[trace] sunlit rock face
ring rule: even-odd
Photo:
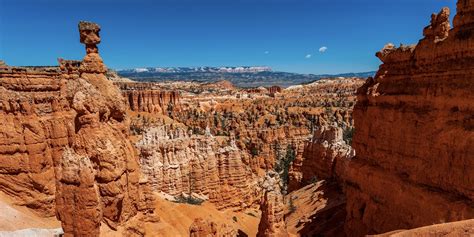
[[[223,224],[220,226],[211,220],[206,220],[202,218],[196,218],[192,224],[189,229],[190,235],[188,236],[193,237],[231,237],[238,236],[238,231],[233,228],[229,225]]]
[[[289,191],[293,191],[313,182],[320,180],[342,180],[344,175],[344,170],[351,158],[355,156],[355,151],[343,140],[343,129],[334,124],[335,125],[326,125],[316,129],[313,134],[312,138],[306,142],[301,156],[297,156],[291,167],[289,174]]]
[[[285,237],[289,236],[284,218],[284,198],[281,191],[281,183],[280,178],[278,173],[274,172],[269,172],[265,176],[261,185],[263,192],[263,196],[261,200],[261,204],[260,209],[262,213],[261,219],[259,223],[257,237]]]
[[[151,207],[151,198],[144,182],[139,184],[139,166],[137,153],[128,139],[128,120],[126,114],[126,104],[119,90],[103,75],[106,69],[98,53],[99,34],[100,28],[97,24],[89,22],[80,22],[79,29],[81,40],[86,46],[86,55],[82,61],[59,59],[59,67],[0,67],[0,105],[0,124],[1,143],[0,156],[0,189],[15,198],[19,205],[25,205],[45,216],[56,215],[61,222],[66,236],[99,236],[101,223],[106,223],[113,229],[131,219],[138,213]]]
[[[163,192],[170,195],[176,196],[195,193],[206,197],[220,209],[227,208],[234,208],[239,209],[247,207],[254,203],[257,197],[255,186],[257,181],[256,175],[252,173],[249,167],[243,163],[243,158],[246,154],[237,148],[233,140],[228,144],[220,144],[215,137],[209,134],[203,135],[194,135],[182,128],[167,125],[149,128],[137,145],[140,151],[140,159],[142,171],[147,177],[154,190]]]
[[[180,105],[181,96],[179,91],[175,90],[168,90],[158,87],[152,83],[123,82],[115,82],[114,84],[120,88],[128,106],[130,111],[139,112],[144,112],[156,114],[169,115],[176,112],[180,111],[181,103]]]
[[[358,91],[358,100],[354,110],[354,117],[356,130],[353,145],[357,155],[350,163],[346,178],[347,211],[346,234],[359,235],[381,233],[397,229],[406,229],[439,223],[474,218],[474,171],[474,152],[474,81],[472,77],[474,70],[474,62],[471,57],[474,53],[474,1],[460,0],[457,5],[457,14],[454,20],[454,28],[449,31],[449,9],[444,9],[438,14],[432,16],[431,25],[424,29],[424,38],[416,45],[397,48],[389,44],[377,54],[383,63],[374,79],[369,79]]]

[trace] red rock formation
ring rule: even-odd
[[[71,150],[65,149],[60,165],[57,170],[58,175],[56,201],[58,217],[61,221],[66,236],[98,236],[101,221],[105,221],[111,228],[115,229],[117,225],[126,221],[137,214],[139,198],[139,167],[137,157],[132,146],[127,138],[126,107],[118,89],[105,77],[105,67],[99,55],[96,44],[100,43],[99,31],[100,27],[96,24],[88,22],[79,22],[79,29],[82,43],[86,44],[87,54],[79,67],[79,78],[67,81],[66,88],[66,96],[75,112],[74,126],[75,130]]]
[[[174,128],[170,126],[149,128],[137,145],[140,151],[140,156],[142,171],[147,177],[155,191],[161,191],[170,195],[176,196],[195,193],[206,197],[220,209],[229,208],[241,209],[249,206],[254,203],[257,196],[254,192],[256,181],[256,177],[251,171],[249,167],[244,164],[242,158],[245,154],[233,144],[227,145],[220,145],[214,137],[209,134],[205,135],[189,135],[184,128]]]
[[[151,198],[145,184],[139,186],[139,169],[138,158],[128,138],[128,121],[126,115],[126,105],[118,89],[104,76],[105,68],[99,55],[96,44],[100,42],[99,25],[81,22],[79,26],[81,41],[86,44],[87,54],[83,61],[59,60],[61,67],[1,67],[0,72],[0,106],[0,120],[2,124],[0,128],[0,190],[14,197],[20,205],[25,205],[47,216],[54,215],[55,211],[62,224],[66,236],[98,236],[101,222],[106,222],[112,229],[135,216],[140,211],[148,212],[152,206]]]
[[[201,218],[196,218],[192,224],[189,229],[190,235],[190,237],[232,237],[237,236],[237,231],[231,227],[225,224],[224,224],[220,227],[214,222],[213,221],[205,220]]]
[[[179,106],[179,93],[175,91],[144,90],[142,91],[122,91],[123,96],[128,99],[128,104],[131,111],[141,112],[158,113],[167,115],[174,110]]]
[[[195,132],[200,133],[208,126],[213,135],[226,135],[235,134],[237,147],[250,154],[249,159],[245,161],[255,173],[265,170],[273,169],[276,162],[289,146],[297,149],[297,155],[301,154],[304,143],[311,134],[312,127],[318,124],[325,124],[332,121],[345,126],[352,126],[352,107],[355,103],[355,90],[363,84],[364,80],[353,78],[328,79],[302,86],[285,89],[275,97],[270,97],[263,95],[252,97],[244,91],[238,91],[233,99],[228,93],[224,97],[219,93],[213,94],[203,93],[193,96],[184,93],[181,101],[182,110],[173,117],[190,127]]]
[[[261,209],[262,213],[260,223],[259,222],[257,237],[284,237],[288,236],[286,225],[284,219],[284,206],[283,196],[281,192],[280,184],[280,180],[278,174],[274,172],[269,172],[266,177],[262,185],[264,192],[260,209]]]
[[[474,15],[474,1],[461,0],[457,2],[458,13],[454,19],[454,28],[448,31],[448,10],[444,9],[437,15],[432,17],[431,25],[424,30],[425,37],[416,46],[395,48],[392,44],[376,54],[383,62],[375,78],[369,80],[358,90],[358,101],[355,107],[354,116],[356,130],[353,145],[357,155],[351,162],[346,174],[347,213],[346,234],[353,236],[380,233],[398,229],[406,229],[439,223],[474,218],[474,171],[474,155],[472,151],[474,146],[474,81],[472,77],[474,62],[471,57],[474,53],[474,37],[473,33]]]
[[[318,180],[331,180],[338,179],[340,180],[343,175],[343,168],[355,154],[354,150],[343,140],[343,132],[342,128],[332,125],[334,126],[324,126],[314,131],[312,139],[305,144],[303,153],[301,156],[297,156],[291,167],[289,174],[289,192],[300,188],[305,185]]]
[[[168,115],[172,112],[179,110],[180,106],[180,93],[177,91],[164,90],[156,86],[152,83],[119,82],[113,84],[117,85],[121,89],[123,97],[126,97],[126,102],[129,107],[129,110],[137,112],[143,112],[163,114]]]
[[[269,94],[272,95],[277,94],[275,93],[280,93],[282,92],[282,88],[278,86],[272,86],[267,88]]]
[[[19,205],[23,205],[36,210],[42,215],[51,216],[55,214],[55,174],[54,167],[61,159],[64,147],[72,145],[74,133],[74,122],[75,113],[64,95],[65,83],[59,68],[35,67],[22,68],[14,67],[2,67],[0,71],[0,184],[0,190],[13,197]]]

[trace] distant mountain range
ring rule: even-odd
[[[150,67],[127,69],[123,70],[119,70],[119,72],[124,73],[193,73],[197,72],[202,73],[246,73],[265,72],[269,72],[273,70],[269,67],[261,66],[241,66],[237,67]]]
[[[269,86],[276,85],[286,87],[294,85],[309,83],[324,78],[347,77],[353,77],[366,78],[375,75],[375,71],[358,73],[328,74],[317,75],[313,74],[303,74],[273,71],[270,67],[250,66],[244,66],[240,67],[149,67],[120,70],[116,71],[119,75],[136,81],[151,82],[178,81],[217,82],[215,81],[227,80],[239,87],[250,87]]]

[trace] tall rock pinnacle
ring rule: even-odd
[[[98,52],[98,48],[97,46],[101,41],[99,33],[101,29],[99,25],[95,23],[85,21],[81,21],[78,26],[80,35],[80,42],[86,45],[86,55],[84,58],[80,67],[80,72],[95,73],[105,73],[107,70],[103,62],[103,61]]]

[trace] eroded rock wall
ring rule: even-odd
[[[474,1],[459,0],[457,5],[458,13],[454,19],[454,28],[449,31],[449,10],[445,8],[438,14],[433,14],[431,24],[424,31],[425,38],[416,45],[397,48],[390,44],[377,54],[383,63],[374,79],[370,79],[358,92],[358,101],[354,110],[354,117],[356,130],[353,145],[357,155],[350,164],[346,178],[347,212],[346,233],[353,235],[376,234],[398,229],[406,229],[439,223],[474,218],[474,155],[473,151],[474,143],[474,62],[471,57],[474,53]]]
[[[55,212],[55,164],[58,164],[62,157],[64,147],[73,146],[75,130],[74,121],[76,113],[65,96],[65,81],[59,68],[31,67],[26,68],[10,67],[0,67],[0,167],[0,189],[15,199],[18,205],[23,205],[36,210],[41,214],[47,216],[53,216]]]
[[[126,116],[126,104],[118,89],[105,76],[106,69],[98,52],[100,26],[90,22],[81,22],[78,27],[82,42],[86,45],[86,55],[82,61],[59,60],[60,67],[0,67],[0,106],[1,135],[0,164],[0,190],[16,198],[19,205],[25,205],[46,216],[56,215],[61,222],[66,236],[99,236],[101,223],[105,222],[113,229],[131,219],[140,211],[147,212],[152,206],[152,199],[144,182],[140,183],[138,156],[128,138],[128,120]]]
[[[179,110],[181,97],[179,91],[162,90],[164,89],[157,88],[151,83],[146,83],[119,82],[113,83],[121,88],[122,94],[126,99],[126,103],[131,111],[140,112],[157,113],[161,114],[168,115]]]
[[[256,200],[255,186],[257,181],[256,175],[252,173],[249,167],[243,163],[243,158],[246,154],[237,148],[235,143],[221,144],[211,135],[192,135],[183,128],[166,126],[148,128],[137,145],[140,151],[140,156],[142,171],[148,178],[154,190],[175,196],[194,193],[205,196],[220,209],[227,208],[235,208],[239,209],[247,207]]]
[[[233,228],[229,225],[223,224],[220,226],[214,222],[210,220],[206,220],[202,218],[196,218],[192,224],[189,229],[190,235],[188,236],[193,237],[233,237],[238,236],[238,231]]]
[[[290,192],[300,188],[308,184],[316,182],[319,180],[338,181],[342,180],[344,175],[344,171],[351,158],[355,156],[355,151],[343,140],[343,129],[334,124],[335,125],[327,125],[319,127],[314,131],[313,136],[310,140],[306,142],[301,156],[297,156],[291,167],[289,174],[289,182],[288,186]]]

